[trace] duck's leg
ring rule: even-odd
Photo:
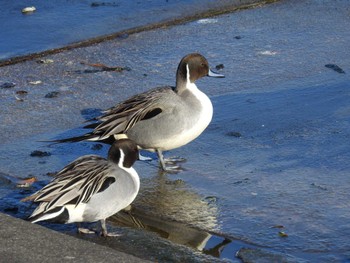
[[[164,160],[163,155],[161,150],[157,149],[157,153],[159,161],[160,164],[162,169],[165,171],[166,171],[166,166]]]
[[[186,162],[186,159],[178,156],[164,158],[162,152],[163,151],[157,150],[158,159],[159,159],[161,166],[161,167],[164,171],[169,170],[169,167],[166,167],[166,164],[174,165],[177,163],[182,162]],[[151,161],[154,159],[152,158],[147,156],[143,156],[140,151],[139,156],[139,160],[142,161]],[[173,166],[173,168],[180,167],[178,166]]]
[[[172,161],[169,162],[167,158],[166,161],[164,158],[161,150],[157,149],[156,151],[157,151],[158,156],[161,167],[163,171],[171,173],[175,173],[179,172],[183,170],[180,166],[177,165],[167,166],[166,165],[167,162],[173,164],[177,163]]]
[[[176,163],[182,162],[186,162],[186,159],[182,157],[176,156],[172,156],[174,157],[169,157],[164,159],[165,163],[175,164]]]
[[[77,223],[77,229],[79,234],[95,234],[95,231],[93,231],[89,229],[81,227],[81,224],[79,223]]]
[[[142,161],[152,161],[152,158],[150,157],[144,156],[140,154],[142,153],[139,153],[139,160]]]
[[[104,237],[114,237],[121,236],[121,234],[115,233],[109,233],[107,232],[106,221],[105,219],[101,219],[100,221],[101,225],[101,235]]]

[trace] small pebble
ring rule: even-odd
[[[131,68],[126,66],[127,67],[123,67],[122,70],[129,71],[133,70]]]
[[[34,6],[30,6],[32,7],[26,7],[22,9],[22,12],[23,14],[32,13],[37,10],[36,9]]]
[[[272,56],[277,54],[277,52],[275,51],[266,50],[264,51],[259,51],[258,54],[268,56]]]
[[[241,137],[241,133],[232,131],[233,132],[230,132],[226,133],[227,136],[236,137],[238,138]]]
[[[284,237],[282,238],[288,237],[288,234],[282,231],[279,231],[278,233],[280,237]]]
[[[25,97],[28,93],[27,91],[23,90],[18,90],[20,91],[16,91],[15,96],[16,100],[20,102],[23,102]]]
[[[40,64],[49,64],[54,62],[54,60],[50,59],[42,59],[35,61]]]
[[[217,23],[218,21],[218,19],[206,18],[205,19],[201,19],[197,20],[197,23],[202,24],[210,24]]]
[[[20,91],[16,91],[16,94],[20,95],[24,95],[28,94],[28,92],[24,90],[18,90]]]
[[[92,2],[91,5],[91,7],[107,6],[118,6],[120,5],[114,2],[111,3],[107,2]]]
[[[244,178],[246,179],[240,180],[233,182],[234,185],[240,185],[238,184],[248,183],[249,182],[249,178]]]
[[[325,190],[324,191],[328,190],[327,187],[313,183],[311,183],[311,186],[317,188],[321,190]]]
[[[19,184],[16,184],[16,187],[19,188],[27,188],[31,186],[31,184],[29,183],[23,183]]]
[[[16,84],[12,82],[6,82],[2,84],[1,83],[0,88],[6,89],[15,87]]]
[[[31,186],[34,182],[37,182],[37,178],[33,176],[31,177],[25,178],[18,181],[16,185],[17,188],[27,188]]]
[[[280,229],[285,227],[282,225],[275,225],[270,228],[277,228]]]
[[[42,81],[38,80],[36,81],[30,81],[29,84],[33,85],[37,85],[42,84]]]
[[[32,152],[31,152],[30,156],[33,157],[44,157],[49,156],[52,154],[49,152],[44,151],[36,150]]]
[[[215,69],[216,67],[216,70],[220,70],[224,68],[224,65],[222,64],[218,64],[220,65],[216,65]]]
[[[60,92],[54,91],[52,92],[51,92],[45,95],[45,98],[53,98],[58,97],[59,93]]]
[[[91,7],[97,7],[102,5],[102,4],[97,2],[93,2],[92,4],[91,2]]]
[[[123,34],[121,34],[117,36],[117,39],[127,39],[129,36],[129,34],[125,33]]]
[[[95,151],[100,150],[104,147],[103,146],[102,144],[95,144],[90,148]]]
[[[215,196],[207,196],[203,199],[209,204],[213,204],[216,203],[218,198]]]
[[[343,69],[338,66],[334,64],[326,64],[325,67],[329,68],[339,73],[344,74],[345,74],[345,71]]]

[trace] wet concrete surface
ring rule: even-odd
[[[136,163],[136,167],[142,179],[141,190],[134,204],[135,216],[141,223],[135,228],[125,228],[125,219],[112,218],[110,223],[125,233],[125,238],[106,242],[111,246],[140,257],[175,262],[209,260],[203,251],[213,249],[217,245],[223,244],[219,260],[239,261],[234,254],[240,250],[240,257],[247,262],[264,262],[283,255],[286,262],[346,262],[350,260],[349,228],[349,179],[350,95],[349,78],[350,52],[348,48],[350,37],[348,31],[350,6],[348,1],[286,1],[169,27],[133,34],[123,39],[118,39],[45,57],[54,63],[42,64],[35,60],[0,68],[1,83],[15,83],[14,88],[1,88],[1,116],[3,140],[0,149],[1,173],[21,177],[36,175],[40,181],[34,188],[51,178],[46,173],[56,171],[78,156],[93,153],[105,155],[108,147],[95,148],[93,143],[50,145],[37,141],[65,137],[83,132],[77,129],[85,119],[129,96],[165,84],[174,84],[176,67],[182,56],[193,51],[199,52],[207,57],[211,66],[225,65],[219,72],[225,74],[225,79],[202,79],[196,84],[211,97],[214,105],[214,118],[207,130],[196,140],[188,145],[166,154],[184,156],[188,161],[182,165],[185,171],[177,174],[158,174],[157,161]],[[31,212],[26,205],[18,203],[19,199],[35,189],[19,189],[3,178],[0,194],[2,198],[1,210],[22,218]],[[199,230],[184,242],[170,233],[170,228]],[[105,71],[90,65],[96,63],[130,68],[121,72]],[[51,156],[29,157],[34,150],[50,152]],[[47,226],[74,235],[71,227]],[[152,230],[161,221],[165,222],[158,232],[151,233],[142,229]],[[86,237],[89,241],[107,243],[95,237]],[[242,247],[252,248],[257,253],[251,261],[251,251]],[[335,70],[329,64],[337,65],[344,73]],[[57,92],[53,98],[44,97],[50,92]],[[43,83],[35,85],[29,83],[38,80]],[[163,238],[170,236],[175,239],[168,241]],[[195,249],[187,243],[198,244]],[[221,242],[228,238],[230,243]]]
[[[140,32],[146,29],[164,27],[170,24],[177,24],[192,20],[196,17],[205,17],[214,14],[227,13],[239,8],[257,4],[276,1],[277,0],[222,0],[218,1],[204,0],[177,0],[173,1],[158,0],[136,1],[113,1],[109,0],[103,1],[80,0],[68,1],[47,1],[43,0],[35,1],[34,12],[24,13],[20,11],[31,3],[21,0],[16,2],[6,1],[2,4],[3,13],[0,17],[0,36],[0,65],[21,61],[28,55],[40,56],[44,54],[57,53],[78,46],[85,46],[110,38],[123,37],[131,33]]]
[[[77,262],[122,262],[126,263],[147,262],[151,262],[109,248],[89,242],[83,242],[83,241],[49,229],[17,219],[7,215],[0,213],[0,249],[1,257],[0,262]]]

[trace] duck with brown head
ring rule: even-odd
[[[213,106],[208,96],[198,89],[195,83],[197,80],[205,76],[214,77],[224,77],[223,75],[214,73],[210,70],[208,62],[205,57],[197,53],[187,54],[180,62],[176,74],[176,87],[167,86],[155,88],[149,91],[135,95],[128,99],[105,111],[103,115],[92,120],[93,123],[85,127],[94,130],[82,136],[58,140],[54,142],[73,142],[85,140],[110,142],[126,136],[136,142],[140,149],[157,152],[162,170],[168,171],[177,171],[179,167],[167,167],[162,152],[180,147],[190,142],[199,136],[209,124],[212,118],[213,112]]]

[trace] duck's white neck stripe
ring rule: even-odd
[[[186,64],[187,76],[186,74],[187,80],[187,85],[191,83],[190,80],[190,73],[189,66],[190,65]]]
[[[123,166],[125,156],[124,152],[120,149],[119,148],[120,154],[120,158],[118,164],[119,167],[124,168],[124,164]]]

